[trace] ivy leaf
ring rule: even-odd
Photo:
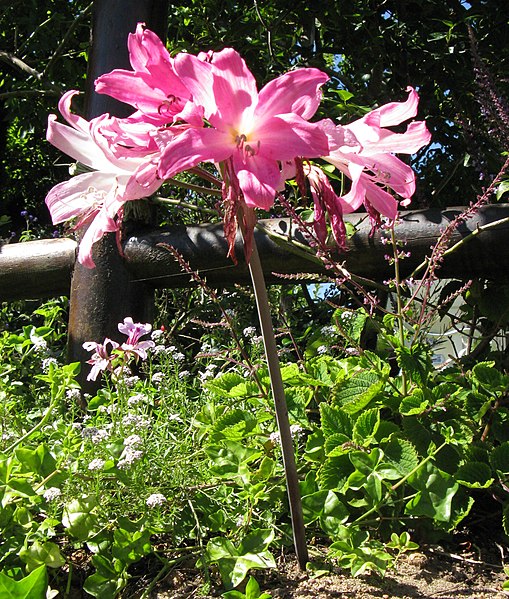
[[[416,496],[409,500],[405,507],[406,513],[417,516],[420,515],[427,516],[439,522],[449,523],[452,513],[452,501],[457,491],[459,486],[452,476],[438,468],[429,462],[427,462],[415,473],[409,477],[408,482],[417,492]]]
[[[7,599],[46,599],[46,593],[48,586],[48,578],[46,568],[43,564],[21,580],[15,580],[4,573],[0,571],[0,597]]]

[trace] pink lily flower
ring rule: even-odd
[[[321,97],[320,88],[329,78],[317,69],[298,69],[285,74],[270,82],[258,93],[254,77],[239,54],[230,47],[203,59],[189,54],[181,54],[176,57],[174,67],[181,80],[190,92],[196,104],[203,107],[205,118],[212,127],[190,128],[176,138],[162,130],[157,138],[162,150],[159,172],[161,178],[169,178],[202,162],[226,163],[227,186],[238,190],[248,208],[258,207],[266,210],[271,207],[281,180],[281,162],[300,156],[311,158],[326,154],[328,149],[327,138],[320,126],[307,122],[317,110]]]
[[[140,341],[141,337],[150,333],[153,327],[148,323],[144,324],[140,323],[134,323],[132,317],[126,317],[123,323],[119,323],[118,326],[119,331],[128,337],[127,341],[120,346],[126,352],[135,354],[145,361],[147,354],[147,349],[154,347],[155,345],[154,341]]]
[[[418,94],[413,88],[408,87],[409,95],[407,101],[390,103],[370,112],[362,118],[346,126],[336,126],[330,121],[323,121],[324,128],[329,138],[330,152],[322,158],[335,166],[352,181],[351,190],[338,200],[344,213],[353,212],[364,204],[370,215],[376,219],[380,213],[392,220],[396,218],[399,202],[385,189],[388,188],[403,198],[401,205],[407,206],[415,190],[415,175],[411,167],[401,161],[393,153],[413,154],[430,142],[431,136],[424,121],[411,122],[404,133],[395,133],[387,128],[401,123],[417,114]]]
[[[143,23],[138,23],[135,33],[128,36],[128,45],[130,61],[133,71],[116,69],[97,78],[95,82],[95,91],[107,95],[133,106],[139,111],[128,118],[132,121],[144,121],[160,125],[174,122],[179,119],[197,126],[202,126],[202,109],[194,105],[190,93],[174,70],[174,62],[163,43],[155,33],[145,27]]]
[[[56,115],[50,115],[48,119],[47,140],[56,147],[92,171],[78,175],[53,187],[46,197],[46,203],[51,214],[53,225],[78,218],[77,227],[90,224],[80,243],[78,260],[88,268],[93,268],[92,247],[106,232],[118,231],[120,227],[120,218],[125,202],[148,197],[157,190],[162,183],[157,176],[157,165],[159,154],[154,142],[150,140],[146,125],[142,123],[137,128],[140,140],[144,142],[143,151],[137,151],[136,147],[122,146],[112,146],[110,138],[119,138],[122,121],[106,114],[88,121],[71,112],[70,107],[75,91],[68,91],[59,102],[59,110],[71,127],[58,123]]]
[[[87,364],[92,365],[92,368],[86,379],[95,381],[100,372],[107,370],[112,371],[112,361],[116,358],[115,354],[110,354],[107,347],[110,343],[112,350],[114,350],[119,347],[119,344],[106,337],[103,344],[92,342],[87,342],[83,343],[83,347],[85,350],[94,352]]]

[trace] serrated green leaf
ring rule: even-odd
[[[407,396],[403,398],[400,404],[399,410],[401,414],[408,416],[413,415],[418,415],[422,413],[429,407],[429,402],[426,398],[425,400],[423,392],[421,389],[414,389],[411,395]]]
[[[361,412],[361,413],[355,422],[353,429],[353,441],[365,447],[369,446],[377,432],[380,422],[380,410],[377,408],[372,408]]]
[[[433,369],[431,358],[431,351],[430,347],[422,343],[416,343],[409,347],[398,345],[395,351],[398,363],[400,367],[415,384],[425,384],[430,373]]]
[[[384,388],[385,381],[380,379],[378,375],[372,372],[366,371],[361,371],[356,373],[348,379],[343,382],[337,389],[334,398],[335,404],[339,404],[346,414],[355,414],[364,408],[376,398]]]
[[[326,437],[339,433],[351,438],[353,428],[350,416],[341,408],[337,406],[331,406],[325,403],[321,403],[320,406],[321,424],[324,435]]]
[[[350,439],[345,435],[337,433],[326,438],[324,449],[327,457],[330,457],[344,454],[351,450],[352,446]]]
[[[250,413],[246,411],[238,409],[234,409],[229,411],[225,414],[218,418],[210,435],[210,444],[218,443],[222,439],[228,439],[238,441],[242,440],[256,429],[257,425],[257,419]]]
[[[348,477],[353,473],[355,469],[348,456],[349,455],[341,455],[336,457],[328,458],[323,465],[319,472],[318,481],[321,489],[333,490],[336,489],[341,491],[348,480]]]
[[[410,441],[393,436],[384,448],[384,460],[393,466],[399,473],[402,477],[407,475],[418,465],[419,461],[416,449],[415,448]]]
[[[208,381],[204,385],[207,389],[220,397],[243,397],[248,395],[248,387],[246,383],[246,379],[239,374],[235,373],[229,372]]]
[[[507,441],[502,443],[498,446],[493,449],[489,456],[489,460],[491,465],[494,470],[503,474],[509,474],[509,442]]]
[[[475,365],[472,370],[472,378],[485,389],[489,391],[495,392],[498,388],[503,387],[502,375],[498,370],[494,368],[494,362],[491,361],[487,362],[480,362]]]
[[[491,469],[488,465],[482,462],[469,462],[459,467],[456,473],[455,477],[458,482],[464,486],[470,488],[488,488],[494,481]]]

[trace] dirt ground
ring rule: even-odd
[[[509,597],[509,593],[502,590],[502,584],[507,578],[503,571],[503,563],[509,563],[507,548],[489,539],[483,539],[483,546],[472,545],[468,542],[446,546],[428,546],[401,558],[395,569],[389,570],[385,577],[371,575],[352,578],[338,570],[317,578],[311,578],[299,570],[295,561],[291,556],[280,556],[277,571],[253,572],[263,591],[270,592],[274,599],[387,599],[391,598],[410,599],[455,599],[465,597],[473,599],[499,599]],[[181,569],[170,573],[154,592],[149,596],[153,599],[190,599],[194,598],[209,599],[220,596],[221,590],[209,595],[203,594],[203,581],[196,571]]]

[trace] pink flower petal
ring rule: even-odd
[[[267,83],[259,93],[258,105],[255,112],[255,119],[264,119],[281,114],[295,114],[307,120],[314,115],[320,103],[322,94],[320,88],[329,78],[325,73],[313,68],[302,68],[287,73]]]
[[[268,159],[261,155],[244,157],[240,151],[234,153],[233,162],[235,171],[246,203],[248,207],[257,207],[267,211],[273,204],[277,188],[279,184],[281,175],[276,161]]]
[[[411,86],[406,88],[409,93],[408,99],[404,102],[394,102],[386,104],[371,112],[370,115],[379,117],[379,127],[387,127],[397,125],[404,121],[416,116],[418,107],[419,97],[416,91]]]
[[[230,135],[214,129],[201,128],[199,129],[189,128],[176,137],[171,134],[167,135],[168,143],[164,145],[166,135],[162,131],[156,139],[163,149],[159,165],[159,178],[164,179],[170,178],[178,173],[193,167],[200,162],[221,162],[230,156],[236,148],[235,144]]]

